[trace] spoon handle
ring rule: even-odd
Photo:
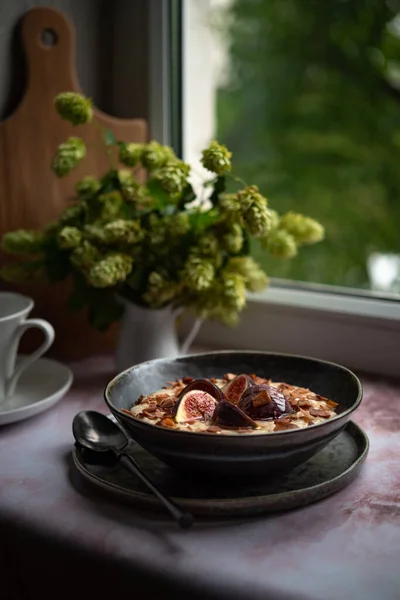
[[[130,456],[121,452],[118,452],[119,462],[129,471],[138,477],[152,492],[162,503],[179,525],[181,528],[186,529],[191,527],[194,521],[193,516],[188,512],[184,512],[155,485],[148,479],[134,459]]]

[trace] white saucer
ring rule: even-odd
[[[54,405],[64,396],[71,386],[73,379],[73,374],[66,366],[55,361],[45,358],[41,358],[23,372],[18,382],[14,395],[9,398],[2,404],[0,400],[0,425],[3,425],[23,420],[38,414],[48,409]]]

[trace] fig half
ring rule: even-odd
[[[224,393],[227,400],[237,406],[244,392],[248,389],[254,385],[254,383],[248,375],[244,374],[239,374],[241,375],[236,376],[233,380],[229,382],[222,388],[222,392]]]
[[[252,418],[259,420],[276,419],[284,415],[292,412],[292,408],[282,393],[276,388],[267,384],[255,385],[245,391],[238,405],[240,409]]]
[[[225,399],[217,403],[216,407],[212,416],[212,421],[216,424],[226,428],[250,427],[254,428],[258,427],[257,423],[237,406]]]
[[[174,408],[173,415],[175,422],[179,423],[197,421],[195,420],[211,419],[212,416],[218,403],[216,399],[212,395],[205,391],[196,389],[185,392],[179,399]]]

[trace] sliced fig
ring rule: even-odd
[[[222,388],[222,392],[224,393],[227,400],[236,405],[238,404],[244,392],[255,384],[253,381],[248,375],[244,374],[240,374],[230,381]]]
[[[261,420],[276,419],[285,414],[291,413],[292,409],[285,397],[276,387],[264,384],[255,385],[245,391],[238,405],[240,409],[253,419]]]
[[[205,391],[195,389],[188,391],[180,397],[174,408],[173,415],[175,422],[179,423],[207,419],[211,419],[218,402],[212,395]]]
[[[225,428],[239,428],[248,427],[254,428],[258,427],[257,423],[239,408],[224,398],[224,400],[219,401],[212,416],[212,422]]]
[[[221,389],[209,380],[207,379],[197,379],[189,383],[180,393],[178,397],[178,401],[183,395],[192,390],[197,390],[206,392],[218,401],[225,398],[225,396]]]

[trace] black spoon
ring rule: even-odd
[[[129,441],[123,431],[108,418],[104,415],[95,411],[82,411],[74,417],[72,428],[75,440],[83,447],[93,451],[101,452],[112,451],[116,456],[123,467],[138,477],[152,492],[162,503],[181,527],[185,529],[191,527],[193,523],[193,518],[191,514],[183,511],[151,482],[132,457],[124,452],[124,448],[128,445]]]

